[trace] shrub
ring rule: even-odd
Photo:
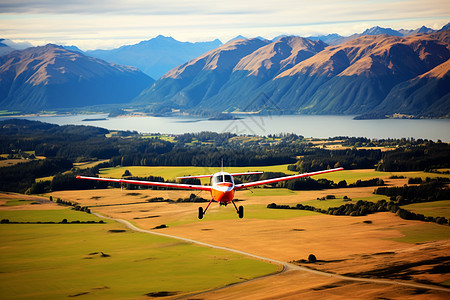
[[[315,263],[317,260],[316,256],[314,254],[310,254],[308,257],[308,262],[313,263]]]
[[[157,226],[152,229],[162,229],[167,228],[167,225],[163,224],[158,226]]]
[[[416,177],[418,178],[409,178],[408,180],[408,184],[418,184],[422,183],[422,178],[420,177]]]

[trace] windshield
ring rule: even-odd
[[[224,182],[227,182],[232,183],[232,179],[231,175],[224,175]]]
[[[225,182],[232,183],[232,176],[230,175],[225,175],[219,174],[221,175],[214,176],[213,179],[213,184],[221,183]]]

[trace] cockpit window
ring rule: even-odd
[[[232,183],[232,176],[230,175],[218,175],[214,177],[213,178],[213,184],[221,183],[225,182]]]
[[[223,177],[222,175],[218,175],[218,176],[213,177],[213,183],[216,184],[222,182],[222,177]]]

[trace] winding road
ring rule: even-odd
[[[286,262],[281,261],[253,254],[239,250],[226,247],[218,246],[186,238],[171,235],[153,231],[142,229],[125,220],[112,218],[104,216],[98,213],[92,213],[98,217],[115,221],[124,225],[130,229],[139,232],[161,236],[175,239],[190,243],[207,247],[231,252],[254,258],[272,263],[278,264],[283,266],[283,270],[280,272],[286,272],[295,270],[307,272],[322,276],[334,278],[342,280],[346,280],[358,282],[363,282],[383,284],[405,286],[415,288],[442,291],[450,293],[450,288],[441,287],[433,285],[415,283],[401,282],[393,280],[369,278],[361,278],[345,276],[311,269]],[[276,273],[272,275],[279,274],[280,273]]]

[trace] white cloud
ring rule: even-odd
[[[3,0],[0,4],[0,37],[16,40],[27,40],[35,44],[54,42],[76,45],[83,49],[109,48],[150,38],[160,34],[171,36],[179,40],[202,41],[217,38],[225,41],[239,34],[246,36],[262,36],[268,38],[281,34],[307,35],[333,33],[348,35],[376,25],[397,29],[404,28],[416,28],[423,25],[436,28],[444,25],[450,20],[450,7],[447,0],[420,1],[416,0],[381,1],[365,0],[326,0],[306,1],[302,0],[256,1],[231,0],[227,1],[195,0],[188,1],[176,0],[153,1],[137,0],[128,1],[116,0],[64,0]]]

